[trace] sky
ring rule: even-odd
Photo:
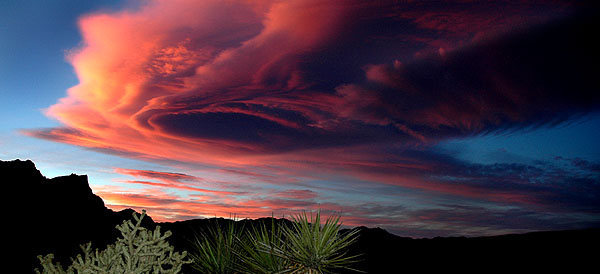
[[[271,216],[286,216],[319,209],[325,214],[340,214],[345,225],[380,227],[398,235],[416,237],[493,235],[544,230],[576,229],[600,226],[600,96],[597,78],[598,44],[594,40],[598,7],[583,1],[363,1],[267,0],[29,1],[7,0],[0,3],[0,160],[31,159],[46,177],[87,173],[92,190],[112,209],[146,209],[154,220],[164,222],[210,217],[253,218]]]

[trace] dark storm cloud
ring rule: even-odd
[[[409,64],[372,65],[366,68],[369,83],[348,85],[337,91],[348,100],[344,114],[350,119],[355,118],[367,123],[397,124],[428,139],[437,139],[543,126],[552,126],[598,109],[600,101],[599,85],[594,76],[594,68],[600,60],[596,43],[590,35],[597,26],[594,12],[536,27],[524,32],[474,44],[445,54],[428,56]]]
[[[599,55],[590,33],[594,31],[595,11],[531,27],[520,29],[518,33],[483,38],[449,51],[442,49],[433,54],[413,58],[405,64],[391,57],[392,53],[407,50],[399,43],[375,43],[378,37],[391,37],[390,31],[423,31],[406,22],[383,18],[377,19],[369,18],[350,24],[357,27],[357,32],[342,31],[320,50],[300,55],[302,60],[293,71],[300,73],[303,83],[286,91],[280,90],[293,75],[281,79],[264,75],[281,73],[276,64],[274,68],[265,70],[252,88],[240,87],[207,97],[181,95],[169,104],[185,107],[178,113],[169,108],[165,114],[153,109],[150,120],[160,131],[182,137],[233,141],[264,151],[273,151],[374,142],[414,141],[419,142],[455,137],[556,125],[598,109],[600,102],[599,87],[592,68],[599,62]],[[383,28],[386,33],[377,34],[371,25],[380,22],[379,26],[396,25]],[[384,60],[383,55],[387,56],[387,64],[375,63]],[[400,28],[398,24],[405,24],[405,28]],[[413,39],[412,45],[420,44]],[[365,46],[359,40],[367,41]]]

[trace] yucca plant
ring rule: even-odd
[[[276,225],[272,218],[270,228],[264,223],[244,231],[243,227],[237,225],[233,222],[229,222],[224,228],[217,223],[196,237],[193,247],[193,251],[189,253],[194,261],[193,267],[202,273],[332,273],[337,270],[342,269],[358,271],[350,268],[351,264],[357,261],[358,255],[347,255],[348,247],[356,241],[358,230],[352,230],[344,234],[340,233],[340,216],[331,216],[326,219],[325,224],[321,224],[320,210],[314,218],[304,213],[292,217],[293,223],[289,226],[282,224]]]
[[[361,272],[350,267],[350,265],[355,262],[359,255],[347,255],[347,250],[349,246],[357,240],[357,236],[358,230],[352,230],[344,234],[339,232],[341,225],[340,216],[329,216],[323,225],[321,225],[321,215],[319,210],[314,217],[311,212],[309,220],[308,215],[304,212],[293,217],[293,225],[290,227],[284,227],[283,232],[286,243],[286,248],[277,250],[275,254],[290,261],[293,264],[291,273],[332,273],[337,269],[341,268]]]
[[[239,240],[242,230],[237,228],[234,223],[230,222],[223,228],[217,223],[212,227],[206,228],[209,230],[197,235],[193,245],[194,251],[189,253],[194,262],[191,266],[202,273],[219,273],[223,274],[230,273],[238,273],[239,259],[240,249]]]
[[[283,239],[283,228],[279,225],[275,225],[275,221],[271,217],[270,229],[263,221],[258,228],[254,227],[246,233],[246,237],[239,240],[243,253],[239,254],[241,259],[239,268],[240,272],[247,273],[262,273],[267,274],[291,272],[291,263],[287,258],[277,255],[277,252],[287,253],[287,248]]]

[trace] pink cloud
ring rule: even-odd
[[[181,173],[164,172],[148,170],[127,169],[121,168],[115,168],[114,171],[121,174],[151,179],[157,179],[163,181],[170,182],[195,181],[201,179],[194,176],[189,175]]]
[[[514,40],[475,39],[498,31],[562,16],[566,6],[561,4],[536,6],[520,2],[498,13],[490,3],[468,5],[461,1],[448,3],[454,8],[443,11],[437,5],[419,2],[290,0],[286,1],[148,1],[137,10],[86,15],[78,22],[84,41],[68,56],[80,82],[45,113],[63,123],[63,127],[23,132],[33,136],[144,160],[166,160],[214,168],[218,174],[247,180],[236,185],[263,183],[295,184],[310,180],[322,182],[331,177],[339,176],[442,195],[450,195],[495,202],[538,204],[535,195],[514,178],[517,191],[490,187],[472,182],[481,179],[455,174],[455,168],[464,168],[453,159],[440,158],[428,161],[405,152],[412,149],[425,151],[437,141],[491,132],[557,123],[593,108],[596,97],[589,98],[577,92],[552,89],[579,77],[564,73],[566,79],[544,76],[572,70],[568,61],[534,72],[542,76],[513,82],[512,73],[530,74],[528,66],[539,68],[537,63],[561,49],[549,38],[513,46]],[[198,200],[184,202],[167,194],[101,193],[114,208],[129,204],[161,210],[164,219],[192,214],[229,214],[232,207],[249,216],[270,215],[271,210],[318,206],[345,209],[332,203],[320,203],[321,194],[299,185],[292,190],[267,192],[273,196],[244,201],[247,190],[198,188],[194,183],[204,179],[184,174],[144,170],[116,169],[115,172],[144,179],[125,181],[151,188],[161,187],[190,191]],[[536,49],[532,60],[504,63],[504,56],[530,48]],[[465,184],[440,180],[444,172],[470,182]],[[539,86],[546,87],[551,96],[542,96],[536,91]],[[415,59],[420,52],[434,52]]]
[[[254,100],[243,102],[269,89],[274,94],[297,87],[302,83],[298,65],[298,54],[310,52],[327,42],[336,30],[341,28],[346,7],[338,1],[264,1],[257,3],[242,1],[152,1],[135,11],[127,11],[108,14],[93,14],[82,17],[79,23],[84,39],[81,48],[72,51],[69,58],[81,83],[68,90],[68,95],[45,112],[82,135],[73,135],[71,130],[38,132],[32,135],[92,148],[106,148],[189,162],[237,163],[246,152],[264,149],[255,145],[233,139],[224,139],[211,136],[194,138],[169,129],[166,120],[185,115],[220,114],[235,113],[292,128],[299,128],[296,121],[242,106],[252,106]],[[188,97],[205,97],[195,105],[187,103]],[[199,160],[198,155],[210,155],[210,159]],[[268,108],[262,100],[256,106]],[[243,104],[234,106],[227,103]]]
[[[371,4],[358,1],[322,1],[304,0],[282,1],[150,1],[138,9],[119,12],[90,14],[81,18],[79,24],[83,38],[82,46],[72,51],[69,58],[81,83],[68,90],[67,96],[46,110],[46,114],[64,123],[64,128],[29,132],[30,135],[87,147],[144,156],[150,159],[164,159],[234,167],[253,162],[263,162],[277,152],[325,147],[366,142],[428,142],[432,139],[419,128],[423,126],[437,128],[445,126],[474,131],[481,130],[489,121],[479,119],[479,114],[463,110],[452,104],[420,103],[410,107],[397,107],[397,100],[387,100],[381,92],[361,85],[357,79],[338,82],[330,90],[323,90],[319,84],[330,76],[315,77],[306,63],[330,63],[321,51],[355,46],[346,42],[362,37],[371,41],[370,24],[392,19],[410,19],[419,29],[432,29],[459,34],[467,33],[464,28],[471,27],[471,32],[485,32],[492,28],[515,24],[516,15],[505,18],[499,15],[491,18],[495,10],[491,4],[474,5],[467,11],[460,9],[461,3],[455,3],[446,11],[427,5],[383,3]],[[364,70],[363,78],[400,91],[411,99],[420,96],[422,87],[407,76],[403,62],[392,58],[389,65],[365,63],[355,69]],[[545,10],[537,15],[525,3],[510,7],[526,18],[548,18],[565,9],[565,5],[545,5]],[[443,34],[440,38],[452,42],[453,37]],[[427,32],[414,34],[426,40]],[[396,39],[392,36],[379,39]],[[342,56],[351,60],[354,56]]]
[[[287,198],[300,200],[317,198],[318,196],[319,195],[315,192],[310,190],[305,189],[303,190],[296,189],[292,189],[292,190],[281,191],[273,195],[276,197]]]

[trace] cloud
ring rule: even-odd
[[[169,183],[161,183],[145,181],[131,180],[126,181],[120,181],[118,182],[129,184],[136,184],[148,186],[152,186],[167,189],[177,189],[184,190],[188,192],[192,195],[201,196],[201,195],[197,193],[203,193],[203,195],[217,195],[222,196],[237,195],[246,194],[243,192],[221,191],[217,190],[213,190],[201,188],[195,186],[179,184]]]
[[[115,168],[114,171],[121,174],[151,179],[157,179],[162,181],[171,182],[194,181],[200,180],[197,177],[181,173],[162,172],[149,170],[126,169],[122,168]]]
[[[344,225],[353,226],[365,225],[383,227],[399,235],[407,235],[415,237],[433,237],[441,235],[463,236],[494,235],[510,233],[520,233],[537,230],[585,228],[598,225],[600,220],[596,215],[588,213],[579,213],[575,215],[571,212],[543,212],[520,207],[493,203],[489,204],[462,202],[460,204],[440,203],[428,208],[415,209],[402,206],[378,203],[360,203],[356,204],[322,203],[286,199],[260,198],[245,199],[235,202],[224,203],[217,198],[203,197],[199,199],[194,197],[187,198],[173,195],[160,190],[128,191],[117,188],[104,188],[95,191],[106,201],[108,207],[117,210],[128,208],[146,209],[156,221],[170,221],[192,219],[202,217],[222,217],[255,218],[269,216],[283,216],[288,217],[306,210],[313,210],[321,209],[325,216],[332,214],[342,214]]]
[[[320,209],[344,213],[345,223],[355,225],[376,224],[398,231],[410,232],[414,235],[427,235],[429,230],[451,235],[467,229],[470,222],[474,235],[495,234],[549,228],[554,221],[559,228],[566,228],[570,225],[580,227],[592,221],[598,213],[600,193],[596,185],[599,179],[597,172],[589,169],[594,163],[581,164],[581,161],[561,158],[555,161],[538,161],[528,164],[476,164],[456,159],[450,155],[428,150],[404,150],[387,155],[387,160],[372,161],[368,158],[361,161],[343,158],[314,159],[306,162],[311,164],[294,166],[298,173],[311,172],[315,173],[328,172],[343,174],[369,182],[371,191],[367,192],[347,182],[340,190],[324,185],[310,189],[269,190],[257,182],[247,185],[262,188],[245,190],[242,184],[234,191],[225,191],[205,189],[191,184],[178,184],[168,181],[159,183],[144,181],[123,181],[127,183],[151,187],[151,191],[184,190],[186,195],[176,198],[162,199],[163,194],[154,196],[159,199],[155,203],[171,202],[175,200],[182,204],[193,203],[216,204],[213,214],[225,217],[233,213],[242,216],[254,217],[267,216],[274,212],[288,216],[300,210]],[[460,214],[474,219],[465,218],[462,223],[451,224],[441,217],[447,211],[438,207],[450,203],[457,206],[473,204],[473,206],[462,208]],[[153,202],[142,192],[131,192],[131,198],[122,198],[121,203],[133,206],[150,206]],[[485,220],[475,217],[485,210],[496,211],[495,216],[502,216],[485,228]],[[367,199],[357,201],[334,199],[335,195],[352,195],[351,189]],[[186,217],[195,212],[199,215],[208,213],[209,206],[199,209],[196,205],[186,206]],[[420,199],[418,210],[412,205],[401,205],[400,200]],[[375,184],[382,184],[390,186],[377,191]],[[417,219],[411,217],[410,212],[423,215]],[[419,227],[423,229],[420,234],[410,228]],[[516,211],[528,213],[516,216]],[[162,174],[166,172],[153,172],[150,174]],[[428,214],[438,211],[438,215]],[[542,216],[555,216],[549,219]],[[565,166],[564,160],[571,164]],[[390,204],[389,198],[396,202]],[[475,206],[481,209],[472,210]],[[427,220],[421,217],[430,216]]]
[[[242,191],[229,191],[209,189],[199,187],[199,183],[206,185],[207,180],[193,176],[181,173],[165,172],[146,170],[115,168],[114,170],[116,173],[149,179],[154,179],[160,181],[160,182],[134,180],[122,180],[118,182],[129,184],[135,184],[156,187],[164,189],[177,189],[187,191],[191,195],[200,195],[199,192],[203,195],[231,196],[234,195],[243,195],[247,193]]]
[[[393,231],[399,235],[416,234],[420,237],[434,237],[438,235],[451,235],[455,236],[474,235],[494,235],[516,233],[522,233],[532,231],[561,230],[593,227],[599,225],[599,220],[592,216],[589,221],[584,221],[570,214],[547,212],[541,212],[525,209],[510,207],[493,207],[470,205],[443,204],[436,208],[405,211],[402,219],[403,225],[394,224],[397,230]]]
[[[190,195],[185,197],[168,193],[165,188],[152,188],[140,190],[133,190],[120,187],[104,186],[93,189],[95,193],[103,198],[109,208],[116,210],[121,210],[127,208],[146,209],[153,218],[158,221],[167,221],[180,220],[204,217],[229,217],[234,215],[240,218],[256,218],[268,216],[290,216],[304,211],[322,209],[326,216],[334,211],[341,212],[350,207],[334,203],[320,203],[313,201],[304,201],[296,199],[276,199],[265,197],[240,197],[239,199],[226,201],[219,196]],[[144,184],[148,182],[138,182]]]
[[[596,51],[585,46],[588,37],[572,31],[586,24],[585,18],[560,24],[548,24],[524,33],[460,47],[438,56],[398,61],[390,50],[402,50],[406,47],[389,43],[388,56],[380,56],[378,43],[397,40],[404,42],[403,34],[429,36],[427,29],[437,29],[439,39],[453,40],[449,33],[458,33],[469,24],[475,32],[515,25],[520,16],[482,20],[495,11],[495,5],[472,5],[469,9],[471,16],[463,16],[465,4],[455,3],[444,9],[429,5],[428,12],[419,17],[415,13],[425,7],[415,5],[369,4],[351,1],[278,1],[255,4],[247,2],[195,1],[153,1],[135,11],[88,15],[79,20],[84,39],[83,45],[69,56],[81,83],[68,90],[68,95],[47,110],[47,114],[65,124],[65,128],[31,131],[30,135],[87,147],[106,148],[187,162],[199,161],[197,155],[211,155],[210,161],[235,162],[237,158],[285,151],[349,145],[372,142],[417,142],[560,122],[596,108],[599,100],[587,90],[593,86],[583,68],[594,61],[586,57]],[[542,22],[565,13],[569,5],[545,5],[545,10],[532,10],[524,5],[511,7],[527,17],[520,23]],[[376,23],[390,26],[380,37],[374,33]],[[407,43],[422,50],[427,47],[414,38]],[[402,22],[404,28],[391,28],[390,17]],[[356,42],[365,38],[369,47]],[[332,66],[347,67],[339,72]],[[332,53],[336,48],[345,55]],[[463,36],[466,43],[473,37]]]
[[[505,204],[527,208],[533,210],[563,212],[569,211],[596,214],[600,195],[596,184],[600,180],[599,173],[590,168],[594,163],[582,164],[578,161],[548,160],[529,161],[525,163],[506,163],[480,164],[458,159],[454,155],[438,151],[434,147],[412,148],[395,148],[383,145],[379,146],[370,145],[362,148],[355,147],[351,152],[336,149],[299,154],[294,154],[296,159],[282,160],[276,164],[282,167],[293,166],[294,170],[290,175],[306,173],[345,175],[349,178],[354,178],[373,184],[383,184],[398,187],[400,195],[408,195],[405,190],[420,191],[427,194],[422,199],[446,197],[455,200]],[[389,190],[380,190],[376,195],[384,196],[394,193]],[[345,190],[360,187],[346,182]],[[430,202],[420,201],[425,204]]]
[[[560,1],[532,5],[529,1],[482,3],[452,1],[444,4],[407,1],[328,1],[306,0],[272,1],[149,1],[135,10],[84,15],[79,21],[83,42],[67,56],[80,82],[67,91],[67,95],[46,110],[46,114],[62,123],[61,128],[22,130],[26,135],[147,161],[169,161],[210,169],[224,176],[247,179],[242,185],[265,187],[264,183],[295,186],[264,192],[273,195],[267,198],[243,188],[240,192],[199,188],[194,184],[204,179],[184,174],[146,170],[116,169],[117,173],[145,179],[124,181],[133,184],[198,192],[196,201],[183,203],[171,197],[156,200],[147,195],[103,193],[114,207],[129,204],[158,208],[167,204],[172,212],[163,211],[165,217],[220,214],[230,209],[253,216],[274,210],[316,206],[349,209],[308,187],[328,189],[329,179],[343,177],[376,185],[394,186],[407,192],[423,192],[437,199],[442,197],[558,210],[558,204],[566,210],[592,212],[599,192],[593,184],[598,178],[578,169],[597,170],[596,166],[575,161],[573,171],[544,165],[477,165],[435,151],[432,145],[449,139],[544,127],[551,127],[598,110],[600,103],[593,67],[598,63],[598,53],[592,42],[597,11]],[[356,213],[355,221],[377,218]],[[389,219],[379,218],[377,223],[389,223]],[[209,207],[205,199],[216,199]]]
[[[291,189],[289,190],[281,191],[275,194],[274,196],[284,198],[295,199],[299,200],[308,199],[312,199],[318,197],[318,195],[316,192],[306,189],[301,190],[299,189]]]
[[[437,140],[454,137],[461,137],[484,133],[533,128],[543,126],[552,126],[598,109],[600,98],[592,90],[597,89],[589,70],[598,56],[585,34],[585,27],[591,25],[590,16],[553,23],[534,28],[526,32],[519,33],[457,49],[442,56],[431,56],[410,64],[370,65],[366,67],[366,76],[369,83],[342,85],[336,91],[346,102],[339,112],[342,116],[371,124],[396,126],[401,131],[418,139]]]

